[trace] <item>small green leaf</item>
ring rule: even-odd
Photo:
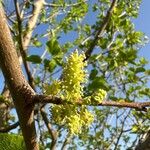
[[[33,45],[36,47],[41,47],[42,45],[42,43],[40,41],[36,40],[34,42],[33,40]]]
[[[40,56],[36,55],[31,55],[27,57],[26,60],[35,64],[40,64],[42,62],[42,58],[41,60]]]
[[[57,65],[57,61],[56,63],[55,59],[47,60],[49,59],[44,59],[44,66],[46,70],[49,70],[49,72],[53,72],[53,71],[56,67]]]
[[[63,62],[62,59],[62,55],[61,54],[59,55],[58,53],[57,57],[55,57],[53,58],[57,64],[57,65],[62,66]]]
[[[88,88],[90,89],[88,90],[92,90],[103,89],[107,91],[109,88],[104,78],[102,77],[95,77],[95,78],[92,83],[90,83]]]
[[[146,75],[150,76],[150,69],[148,70],[146,70],[145,73]]]
[[[57,55],[60,51],[61,53],[61,49],[59,43],[55,37],[51,39],[46,43],[46,48],[51,55]]]
[[[90,78],[89,76],[90,80],[93,80],[96,76],[98,73],[99,72],[95,69],[93,69],[90,74]]]
[[[49,71],[52,72],[54,72],[52,71],[56,68],[57,64],[55,60],[53,59],[51,59],[49,63]]]
[[[106,38],[102,38],[101,40],[100,38],[99,44],[102,49],[106,49],[106,48],[108,44],[108,39]]]
[[[44,59],[43,63],[44,61],[44,65],[45,69],[49,68],[49,63],[50,61],[48,59]]]
[[[136,68],[135,73],[145,72],[145,68],[141,67],[137,67],[139,68]]]
[[[135,133],[138,131],[138,126],[137,125],[133,125],[132,128],[132,132]]]
[[[140,63],[143,65],[148,64],[148,62],[143,56],[140,60]]]

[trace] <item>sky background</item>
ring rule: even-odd
[[[135,24],[135,28],[140,31],[144,32],[146,36],[150,38],[150,0],[142,0],[142,4],[141,4],[138,18],[133,20]],[[149,62],[150,62],[150,42],[148,43],[139,51],[139,55],[146,58]],[[3,88],[3,83],[4,81],[2,76],[0,73],[0,92]],[[72,38],[71,37],[71,35],[68,35],[68,37],[66,36],[64,40],[65,41],[71,40],[75,35],[72,36]],[[87,22],[91,22],[91,16],[88,16],[86,20]],[[10,5],[9,0],[7,0],[8,5],[9,5]],[[150,68],[150,63],[148,65],[147,64],[148,68]],[[91,0],[88,1],[91,2],[89,1],[93,2]],[[9,7],[11,6],[9,6],[7,6]]]
[[[135,24],[135,28],[140,31],[144,32],[146,36],[150,38],[150,0],[142,0],[142,4],[141,4],[138,18],[133,20],[133,21]],[[150,68],[150,46],[150,42],[148,43],[139,51],[139,55],[146,58],[149,62],[149,65],[148,63],[147,67]],[[1,73],[1,70],[0,73],[0,90],[1,92],[3,88],[3,84],[4,82],[3,77]],[[73,37],[70,37],[71,35],[68,34],[68,37],[67,35],[63,42],[74,39],[74,37],[72,36],[76,36],[74,35],[71,36]],[[91,21],[91,16],[89,16],[86,21],[88,22],[90,21],[91,23],[92,19]],[[12,4],[8,2],[9,6],[10,5]],[[93,0],[88,0],[91,1]],[[10,0],[6,0],[8,1]]]
[[[136,29],[141,31],[145,33],[145,35],[149,37],[150,39],[150,0],[142,0],[142,4],[141,4],[138,18],[134,20],[135,25]],[[150,68],[150,42],[147,44],[141,49],[139,54],[142,56],[144,56],[149,61],[149,65],[148,65]]]

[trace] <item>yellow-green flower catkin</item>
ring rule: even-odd
[[[46,84],[44,87],[45,91],[46,94],[49,95],[56,96],[58,93],[59,95],[59,93],[61,90],[61,82],[58,80],[54,80],[51,85]]]
[[[106,91],[102,89],[98,89],[92,96],[94,100],[95,101],[97,102],[95,103],[100,103],[106,98],[107,92]]]
[[[85,70],[84,69],[86,65],[86,62],[84,62],[85,56],[84,54],[79,54],[78,51],[74,51],[68,58],[64,66],[63,71],[63,77],[61,83],[55,81],[49,88],[49,93],[53,94],[54,95],[59,93],[59,96],[63,98],[63,99],[72,103],[72,105],[67,104],[59,106],[54,105],[52,108],[52,117],[54,121],[58,124],[63,124],[67,128],[71,135],[72,134],[79,134],[84,126],[88,126],[93,122],[94,118],[93,113],[89,112],[86,106],[82,106],[78,107],[76,104],[80,99],[84,99],[83,96],[83,85],[86,81],[86,79],[87,75]],[[100,89],[92,95],[86,98],[86,104],[88,104],[90,100],[91,99],[95,99],[96,103],[100,103],[106,96],[106,92],[105,91]]]
[[[62,80],[63,87],[62,87],[64,92],[63,95],[65,96],[66,100],[71,101],[78,101],[83,95],[83,87],[84,86],[80,85],[86,81],[86,73],[84,69],[84,68],[86,65],[86,64],[83,60],[85,59],[85,55],[83,54],[79,54],[78,51],[74,51],[76,52],[72,53],[70,57],[68,58],[66,63],[64,67],[63,74],[63,82]]]

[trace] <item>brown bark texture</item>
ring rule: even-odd
[[[24,76],[22,72],[22,71],[13,41],[8,27],[7,22],[4,11],[1,4],[0,5],[0,65],[9,89],[11,93],[13,100],[18,116],[22,132],[25,142],[27,150],[38,150],[38,145],[36,141],[36,132],[34,122],[34,106],[30,104],[29,104],[33,97],[35,93],[29,85]]]
[[[136,150],[150,150],[150,131],[149,131],[144,138],[145,139],[140,139],[135,149]]]

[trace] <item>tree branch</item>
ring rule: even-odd
[[[64,7],[63,3],[62,5],[60,4],[51,3],[44,2],[44,5],[50,7]],[[70,4],[65,4],[65,7],[73,7],[78,6],[86,2],[88,0],[84,0],[84,1],[76,3]]]
[[[19,126],[19,122],[17,122],[7,127],[1,127],[0,129],[0,133],[3,133],[8,132],[13,129],[17,128]]]
[[[123,133],[124,133],[124,129],[125,123],[129,115],[130,111],[129,111],[125,117],[122,122],[121,129],[121,130],[118,136],[115,144],[114,145],[114,150],[117,150],[119,142],[121,138]],[[117,135],[116,134],[116,136],[117,136]]]
[[[67,148],[67,143],[68,145],[71,141],[72,136],[69,134],[68,134],[62,145],[61,150],[66,150]]]
[[[17,54],[11,35],[10,31],[8,27],[4,11],[2,6],[0,2],[0,65],[5,78],[9,89],[11,93],[14,103],[17,113],[19,119],[20,125],[27,149],[30,150],[38,150],[38,144],[36,141],[36,134],[34,122],[34,105],[29,105],[31,106],[26,107],[28,101],[30,101],[35,93],[30,86],[26,80],[21,69],[21,68]]]
[[[33,80],[34,80],[30,71],[30,68],[26,60],[27,55],[26,50],[27,52],[27,46],[28,48],[32,35],[32,33],[34,29],[36,26],[36,25],[38,18],[39,15],[43,6],[44,0],[37,0],[34,4],[33,11],[32,15],[29,20],[26,27],[26,31],[23,37],[22,32],[22,20],[18,5],[17,4],[17,0],[14,0],[15,4],[15,7],[18,23],[19,39],[20,43],[19,41],[20,51],[22,56],[23,62],[27,75],[29,83],[32,88],[34,88],[34,84]]]
[[[135,150],[149,150],[150,148],[150,131],[149,131],[146,136],[142,141],[141,138],[138,144],[135,148]]]
[[[57,137],[57,132],[53,130],[51,125],[47,117],[47,115],[43,107],[41,110],[41,114],[47,128],[52,138],[51,147],[50,148],[51,150],[55,150],[56,149]]]
[[[27,48],[30,42],[32,35],[32,33],[34,29],[36,26],[37,20],[42,8],[43,8],[44,0],[37,0],[34,2],[34,6],[32,15],[29,20],[26,27],[26,31],[23,38],[23,41],[24,45],[26,51],[27,49]]]
[[[19,41],[18,45],[19,43],[19,48],[22,58],[23,62],[27,75],[30,86],[33,88],[34,86],[32,74],[31,74],[29,66],[26,60],[27,55],[25,50],[23,42],[22,29],[22,19],[20,13],[19,5],[17,1],[18,0],[14,0],[15,9],[17,18],[18,26],[18,33]]]
[[[114,8],[117,2],[117,0],[113,0],[111,5],[108,11],[107,12],[106,16],[103,20],[103,22],[102,22],[100,27],[96,34],[95,35],[95,36],[89,48],[90,49],[87,49],[86,53],[85,51],[85,56],[86,56],[85,60],[87,60],[90,56],[98,41],[100,37],[101,37],[105,30],[108,24]]]
[[[76,103],[76,105],[82,105],[97,106],[106,106],[121,107],[131,108],[136,109],[141,111],[145,111],[147,110],[146,107],[150,107],[150,102],[123,102],[109,101],[105,101],[107,100],[100,102],[102,103],[97,104],[93,103],[94,104],[90,103],[92,104],[86,104],[83,102],[81,101],[83,100],[78,100],[80,101]],[[44,95],[34,95],[33,97],[33,101],[31,102],[36,103],[44,103],[42,104],[46,103],[44,104],[49,103],[51,103],[59,105],[68,104],[73,104],[75,103],[73,103],[66,101],[63,100],[59,97],[57,97],[49,95],[50,96]]]

